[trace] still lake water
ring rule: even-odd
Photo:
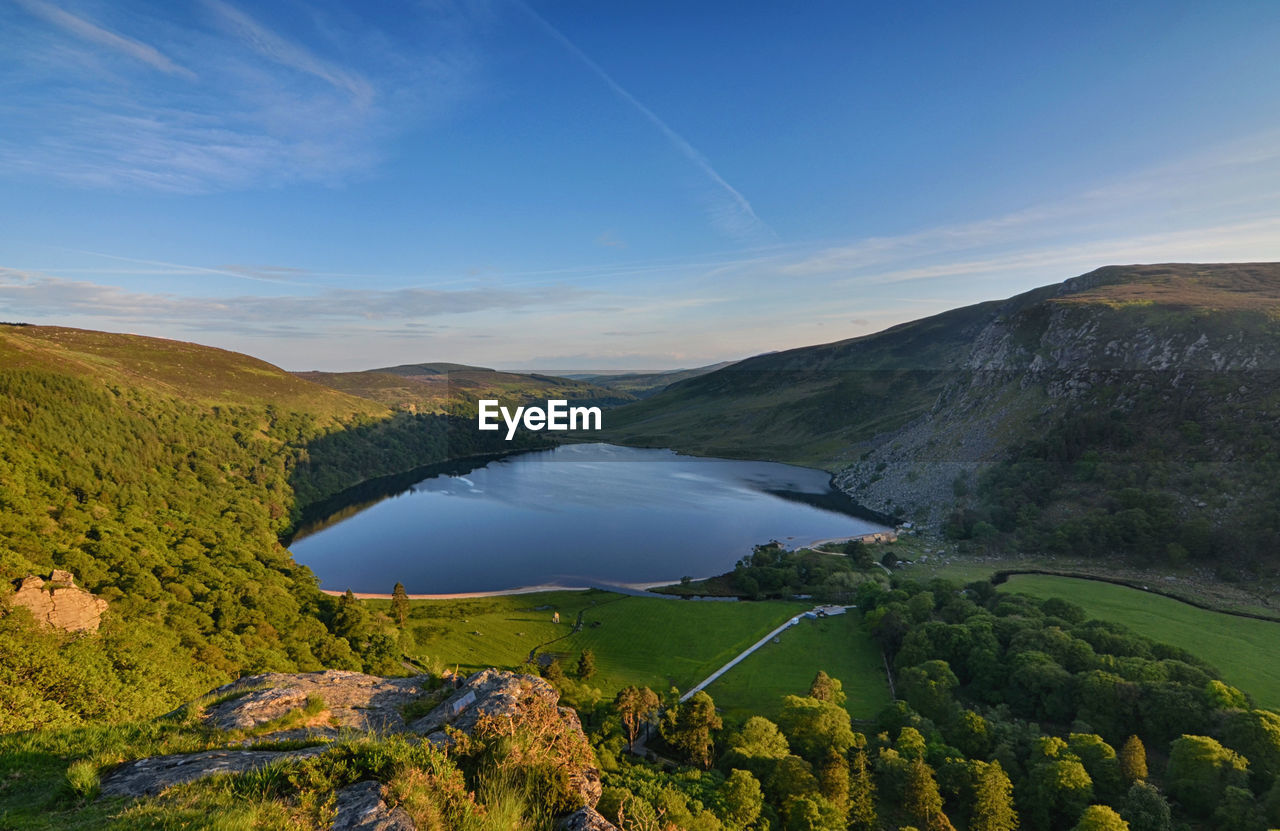
[[[297,560],[315,571],[325,589],[388,593],[397,580],[411,593],[452,593],[490,591],[533,585],[618,586],[712,576],[727,571],[756,544],[776,539],[790,545],[879,530],[883,527],[853,514],[858,508],[830,484],[827,472],[783,464],[681,456],[671,451],[587,443],[505,457],[464,472],[435,475],[308,534],[305,529],[289,546]]]

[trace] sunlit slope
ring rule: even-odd
[[[870,336],[753,357],[720,370],[677,383],[646,400],[617,409],[606,422],[611,436],[626,443],[668,447],[708,455],[771,459],[833,467],[849,457],[853,446],[896,428],[930,409],[949,377],[961,365],[969,343],[994,314],[997,303],[985,303],[898,326]]]
[[[1212,370],[1215,365],[1192,360],[1214,352],[1184,348],[1198,341],[1238,346],[1244,337],[1264,353],[1275,345],[1275,317],[1280,307],[1280,264],[1114,266],[1000,301],[976,304],[850,340],[757,356],[712,373],[677,383],[649,399],[611,412],[607,425],[616,440],[637,444],[669,446],[695,453],[777,459],[842,469],[868,452],[896,441],[902,427],[958,405],[974,406],[972,388],[980,375],[988,408],[1008,412],[1043,408],[1041,376],[1112,368],[1122,370],[1165,370],[1184,360],[1190,368]],[[996,445],[1023,437],[1022,424],[1004,423]],[[934,446],[950,454],[949,436],[930,436]],[[992,382],[996,373],[1009,373],[1014,386]]]
[[[272,405],[283,410],[303,412],[322,418],[343,418],[357,414],[374,416],[388,414],[384,406],[301,379],[269,363],[243,354],[176,340],[49,326],[0,325],[0,370],[19,369],[44,370],[118,387],[143,389],[185,401],[210,406],[251,406]]]
[[[480,399],[498,399],[505,405],[522,405],[554,399],[562,399],[581,404],[611,406],[634,400],[634,396],[626,392],[612,390],[584,381],[539,374],[512,373],[456,364],[431,363],[405,365],[359,372],[332,373],[326,372],[297,372],[298,377],[352,395],[368,399],[394,409],[422,412],[445,412],[468,415],[475,413]]]

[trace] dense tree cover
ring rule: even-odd
[[[1089,403],[1065,412],[1042,434],[1015,445],[1009,456],[982,474],[973,498],[963,498],[945,526],[950,537],[978,544],[1085,556],[1134,555],[1149,562],[1176,565],[1192,562],[1217,562],[1221,578],[1237,578],[1240,569],[1272,562],[1280,539],[1280,422],[1248,414],[1269,412],[1271,387],[1244,373],[1151,373],[1127,374],[1122,385],[1098,388]]]
[[[892,587],[870,581],[856,590],[864,624],[883,648],[900,698],[870,722],[854,723],[842,705],[841,681],[819,672],[806,695],[785,696],[776,721],[757,716],[719,727],[711,699],[702,692],[682,706],[667,698],[662,735],[652,737],[643,752],[690,765],[674,774],[629,758],[623,748],[661,705],[657,695],[627,689],[591,719],[608,795],[602,810],[624,829],[768,829],[818,831],[917,829],[986,831],[1100,829],[1163,831],[1185,826],[1208,829],[1265,829],[1280,824],[1280,715],[1252,708],[1246,695],[1215,678],[1213,669],[1182,651],[1087,617],[1081,609],[1060,599],[1041,600],[998,592],[986,581],[962,587],[940,580],[922,583],[896,579]]]
[[[478,452],[474,431],[454,430],[446,417],[401,415],[380,422],[361,415],[344,424],[271,406],[207,407],[178,399],[151,388],[109,386],[44,370],[0,371],[0,593],[8,593],[15,578],[61,568],[73,572],[79,584],[110,602],[101,636],[74,636],[38,630],[24,613],[0,606],[0,731],[71,722],[157,715],[243,672],[385,667],[395,638],[376,631],[343,630],[338,606],[318,591],[314,575],[294,562],[278,541],[306,501],[325,497],[368,476],[401,470],[457,453]]]
[[[853,595],[853,591],[865,578],[861,572],[874,566],[866,552],[876,550],[870,546],[859,545],[844,557],[807,549],[791,552],[777,543],[754,546],[752,554],[740,559],[728,577],[732,590],[744,597],[754,599],[806,594],[825,602],[848,601]]]

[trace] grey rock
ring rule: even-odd
[[[452,695],[428,714],[410,725],[410,729],[438,745],[450,743],[445,727],[471,734],[482,721],[498,722],[509,721],[513,726],[530,725],[549,741],[561,742],[560,748],[585,758],[594,759],[576,712],[569,708],[558,706],[559,694],[550,683],[539,677],[491,669],[486,669],[473,675]],[[594,806],[601,796],[602,788],[598,769],[589,764],[569,770],[570,781],[587,806]]]
[[[337,813],[331,827],[332,831],[416,831],[416,826],[411,817],[402,809],[389,807],[383,799],[381,782],[367,781],[345,787],[337,791]]]
[[[593,808],[584,808],[560,820],[557,826],[562,831],[618,831],[615,825],[609,822]]]
[[[246,677],[213,691],[210,695],[215,697],[244,690],[245,694],[207,708],[204,716],[207,723],[220,729],[251,729],[283,716],[292,710],[303,707],[310,696],[319,696],[325,703],[325,722],[334,726],[362,731],[403,732],[407,726],[401,714],[401,707],[427,692],[424,678],[385,678],[347,671],[329,670],[320,672],[296,674],[275,673]]]
[[[322,754],[326,749],[325,745],[286,751],[246,750],[220,750],[147,758],[126,763],[102,778],[101,791],[103,796],[137,797],[157,794],[172,786],[195,781],[219,774],[241,773],[261,768],[280,760],[306,758]]]

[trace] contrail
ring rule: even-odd
[[[724,204],[711,210],[711,221],[723,231],[739,239],[759,239],[762,235],[776,239],[776,233],[756,215],[748,200],[716,171],[708,159],[650,109],[619,84],[598,64],[556,28],[522,0],[514,1],[553,38],[604,82],[616,95],[631,105],[659,130],[678,151],[703,172],[723,194]]]

